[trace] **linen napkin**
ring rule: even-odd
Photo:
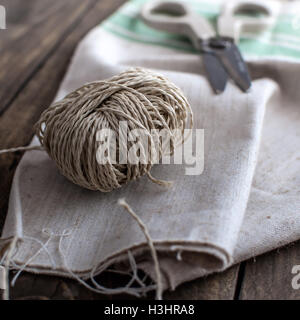
[[[252,90],[246,94],[229,82],[224,94],[214,95],[204,75],[201,57],[185,38],[150,29],[140,21],[139,12],[145,1],[135,0],[129,2],[103,23],[88,34],[79,45],[57,95],[56,101],[87,82],[104,79],[133,66],[147,67],[166,76],[183,90],[191,105],[195,116],[195,129],[202,129],[203,137],[196,141],[197,150],[203,151],[196,155],[194,164],[156,165],[151,172],[157,178],[174,181],[173,188],[165,189],[156,185],[144,177],[108,194],[86,190],[74,185],[60,175],[54,163],[45,152],[33,151],[25,154],[16,171],[11,192],[9,208],[2,238],[6,239],[17,234],[20,240],[13,255],[11,268],[34,272],[74,277],[80,281],[91,278],[112,265],[118,270],[132,269],[136,278],[136,269],[141,269],[155,281],[153,264],[147,243],[137,224],[116,202],[124,197],[146,225],[155,244],[162,273],[164,289],[174,288],[181,283],[209,273],[223,270],[234,263],[262,253],[300,238],[299,196],[300,192],[300,127],[299,92],[297,88],[300,66],[300,36],[297,28],[296,3],[285,3],[275,28],[261,34],[243,34],[240,47],[248,62],[254,80]],[[215,23],[222,1],[187,1],[197,13],[204,15]],[[141,288],[123,287],[125,292],[136,294],[149,290],[141,284]],[[95,281],[93,289],[110,293],[118,292],[100,287]]]

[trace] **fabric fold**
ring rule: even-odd
[[[108,194],[86,190],[74,185],[63,177],[45,152],[37,151],[27,152],[20,162],[13,186],[8,214],[2,237],[14,235],[13,220],[21,213],[23,241],[19,243],[13,258],[13,267],[33,272],[59,275],[86,279],[101,272],[112,264],[119,270],[131,269],[133,265],[155,279],[152,260],[143,234],[133,219],[116,204],[119,199],[124,197],[147,226],[159,255],[164,287],[174,289],[178,284],[212,272],[220,271],[237,262],[296,239],[300,224],[296,215],[298,188],[297,166],[298,153],[294,151],[299,139],[292,142],[286,138],[282,160],[292,153],[287,176],[274,170],[278,163],[274,159],[279,150],[274,148],[273,133],[280,128],[286,129],[287,136],[291,138],[296,130],[299,111],[296,107],[297,94],[284,85],[284,81],[291,81],[291,74],[300,67],[298,62],[249,59],[249,66],[254,79],[251,91],[245,94],[230,82],[222,95],[214,95],[206,79],[199,55],[166,45],[157,45],[142,39],[132,40],[132,34],[118,35],[115,15],[102,25],[91,31],[79,45],[56,98],[58,100],[85,83],[110,77],[132,66],[147,67],[164,75],[181,88],[192,106],[195,118],[194,132],[191,138],[200,151],[197,158],[193,158],[199,166],[180,164],[161,164],[154,167],[150,174],[160,179],[174,181],[173,188],[165,189],[156,185],[144,177]],[[281,227],[287,220],[278,218],[287,198],[291,201],[287,211],[296,222],[285,231]],[[140,23],[130,8],[136,1],[132,1],[119,12],[129,15],[132,24],[137,26],[135,37],[139,37]],[[277,191],[282,178],[292,194]],[[282,230],[280,240],[273,230]],[[261,218],[272,211],[272,219]],[[284,100],[289,107],[283,110],[281,104]],[[271,182],[273,173],[277,174],[278,180]],[[130,254],[134,255],[135,265],[129,258]],[[267,194],[266,188],[274,189],[271,194]],[[20,201],[21,209],[16,206],[16,201]],[[283,94],[280,98],[279,86]]]

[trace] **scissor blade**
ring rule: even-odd
[[[228,75],[218,57],[216,56],[212,53],[203,53],[203,58],[204,66],[207,76],[208,79],[212,88],[214,89],[215,93],[222,93],[225,89],[228,78]]]
[[[226,49],[218,52],[218,56],[222,62],[224,67],[229,75],[235,82],[244,92],[248,91],[251,86],[251,79],[248,68],[245,62],[242,57],[240,52],[237,46],[232,42]]]

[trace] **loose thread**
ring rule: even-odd
[[[16,237],[12,237],[12,239],[6,252],[0,262],[0,265],[4,265],[4,271],[6,283],[5,285],[5,289],[3,295],[3,300],[9,300],[9,289],[10,285],[9,280],[9,273],[10,265],[14,266],[14,267],[19,269],[17,273],[14,277],[11,282],[11,286],[14,286],[16,281],[20,275],[25,269],[28,264],[37,256],[39,255],[42,250],[44,250],[48,255],[51,261],[53,267],[55,267],[55,264],[50,253],[46,247],[49,242],[50,242],[51,238],[51,237],[45,242],[47,243],[43,243],[39,240],[31,237],[25,236],[22,238]],[[12,257],[16,248],[17,242],[24,239],[26,239],[34,241],[41,245],[41,248],[22,266],[20,268],[17,266],[12,259]]]
[[[147,227],[127,203],[124,199],[119,199],[118,204],[128,211],[127,212],[134,218],[134,220],[137,222],[145,236],[146,240],[147,240],[154,263],[155,270],[156,276],[156,286],[157,284],[156,293],[156,299],[158,300],[162,300],[162,283],[161,274],[157,253]]]
[[[90,290],[97,293],[106,294],[128,293],[137,297],[140,297],[140,293],[143,294],[146,292],[155,289],[152,286],[139,288],[129,288],[136,278],[134,273],[132,278],[126,286],[122,288],[116,288],[114,289],[106,288],[97,283],[94,278],[94,273],[97,267],[98,274],[104,271],[109,267],[110,263],[104,263],[100,268],[96,266],[91,270],[90,278],[92,282],[96,288],[93,287],[86,282],[73,272],[70,268],[67,262],[66,256],[62,248],[62,240],[66,235],[70,231],[64,230],[61,235],[59,242],[58,250],[62,258],[62,261],[64,266],[70,275],[85,287]]]
[[[168,188],[172,186],[173,185],[173,181],[167,181],[154,178],[150,173],[151,172],[147,172],[147,176],[152,182],[161,186],[168,187]]]
[[[141,287],[146,287],[145,283],[140,279],[137,272],[138,270],[136,262],[133,255],[129,249],[128,253],[128,257],[129,261],[132,271],[134,277],[138,283]]]
[[[9,300],[9,268],[11,259],[16,246],[19,239],[18,236],[14,236],[10,244],[6,258],[5,264],[4,267],[6,279],[6,283],[5,288],[3,292],[3,300]]]
[[[47,253],[54,269],[57,268],[47,247],[51,240],[55,237],[59,238],[58,250],[62,258],[63,264],[70,275],[80,283],[90,290],[102,294],[110,294],[125,293],[133,295],[137,297],[143,296],[150,291],[156,289],[160,292],[157,285],[145,285],[145,279],[140,279],[137,272],[137,266],[134,257],[128,249],[128,260],[132,270],[131,278],[127,285],[121,288],[107,288],[98,284],[94,278],[95,270],[99,274],[108,269],[110,263],[105,263],[100,266],[96,265],[91,271],[90,278],[95,287],[93,288],[71,270],[67,263],[66,256],[62,249],[62,239],[72,234],[72,229],[66,229],[61,233],[55,233],[49,229],[46,228],[41,231],[49,236],[45,243],[44,243],[37,239],[31,237],[25,236],[21,238],[17,237],[13,237],[5,254],[2,259],[2,262],[6,260],[4,273],[6,277],[5,289],[3,293],[3,300],[9,300],[9,269],[11,264],[15,269],[19,269],[17,273],[11,281],[11,285],[14,286],[18,278],[28,265],[31,262],[43,251]],[[38,242],[41,246],[39,250],[32,256],[21,266],[16,265],[12,259],[18,241],[27,239]],[[135,281],[142,287],[139,288],[130,288]],[[121,271],[113,270],[109,270],[107,271],[122,273]],[[158,293],[158,298],[161,297],[161,293]],[[156,260],[158,263],[157,257]]]
[[[49,250],[48,252],[47,246],[51,240],[53,236],[54,235],[49,235],[49,237],[47,241],[43,244],[42,242],[39,250],[26,261],[18,271],[14,277],[11,282],[11,285],[14,286],[15,284],[15,283],[20,275],[25,269],[29,263],[35,259],[42,251],[43,250],[47,252],[49,256],[53,267],[55,266],[54,262],[51,256]],[[32,238],[37,241],[39,240]]]
[[[0,150],[0,154],[11,153],[13,153],[19,151],[31,151],[35,150],[42,151],[45,149],[41,146],[21,146],[23,147],[19,147],[13,148]]]

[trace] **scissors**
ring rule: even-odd
[[[206,74],[211,86],[216,93],[221,93],[224,91],[229,78],[231,78],[234,82],[243,92],[247,92],[251,86],[251,80],[247,66],[236,44],[242,31],[250,31],[259,32],[271,27],[275,22],[279,12],[280,6],[278,1],[245,0],[235,1],[226,0],[217,22],[218,35],[208,20],[194,12],[190,8],[187,4],[182,2],[169,0],[156,0],[146,3],[143,7],[141,13],[141,18],[148,26],[169,32],[188,36],[197,50],[201,52],[203,56],[204,67]],[[240,13],[247,12],[261,13],[264,15],[259,17],[243,16],[238,16],[239,11]]]

